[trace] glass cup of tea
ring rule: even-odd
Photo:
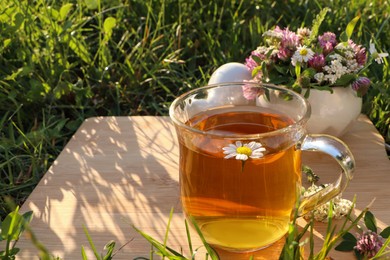
[[[283,237],[287,232],[293,213],[296,209],[301,215],[330,200],[342,192],[352,178],[355,162],[352,154],[344,143],[337,138],[327,135],[307,134],[305,126],[310,114],[310,104],[298,94],[286,88],[268,84],[235,82],[211,85],[192,90],[176,99],[172,104],[169,112],[177,133],[180,152],[179,170],[180,174],[180,196],[185,216],[195,220],[205,239],[211,246],[230,251],[239,252],[255,251],[269,246]],[[335,181],[320,191],[308,197],[302,196],[301,151],[320,151],[333,157],[341,166],[342,172],[335,174]]]

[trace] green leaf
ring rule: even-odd
[[[298,82],[298,80],[292,84],[291,89],[296,92],[298,93],[302,93],[302,88]]]
[[[3,43],[3,49],[4,49],[11,43],[11,39],[8,38],[4,40]]]
[[[347,232],[342,238],[347,241],[354,242],[356,245],[357,241],[357,240],[351,233]]]
[[[341,42],[347,42],[348,41],[348,37],[346,33],[347,32],[343,32],[339,35],[341,36],[339,37]]]
[[[67,94],[71,93],[72,87],[71,89],[72,85],[68,82],[62,81],[60,81],[57,86],[53,88],[53,93],[55,98],[59,99],[63,96],[67,95]]]
[[[364,216],[364,222],[367,228],[372,231],[375,232],[377,232],[377,229],[376,220],[373,214],[369,211],[367,211]]]
[[[21,219],[21,217],[18,212],[18,208],[16,208],[16,210],[9,213],[1,224],[1,235],[4,240],[14,240],[18,237],[14,237],[17,232],[18,227]]]
[[[113,256],[112,256],[116,243],[113,241],[111,241],[107,243],[104,247],[107,251],[106,255],[103,258],[103,260],[111,260]]]
[[[107,39],[111,38],[113,28],[116,26],[116,19],[113,17],[107,17],[104,21],[103,27],[105,34],[105,38]]]
[[[349,22],[346,28],[346,33],[348,41],[351,37],[353,33],[355,27],[359,19],[360,19],[360,15],[357,16]]]
[[[282,66],[274,65],[274,67],[276,70],[277,71],[281,74],[286,75],[288,71],[288,69],[286,69],[286,68]]]
[[[355,255],[357,260],[362,260],[366,258],[358,252],[360,251],[354,250]]]
[[[262,66],[259,66],[255,67],[252,71],[252,77],[255,77],[258,73],[262,71]]]
[[[284,77],[278,76],[280,77],[269,77],[269,82],[274,84],[277,85],[285,85],[286,81],[286,78]]]
[[[1,235],[2,239],[10,241],[13,240],[18,240],[21,232],[22,230],[22,226],[23,222],[22,215],[19,214],[19,208],[17,207],[14,211],[10,212],[1,224]]]
[[[306,69],[302,72],[302,76],[305,77],[309,78],[313,78],[316,73],[316,70],[312,68],[308,68]]]
[[[328,11],[330,11],[330,9],[329,8],[325,8],[320,11],[320,12],[316,17],[313,22],[311,30],[311,34],[310,37],[307,42],[304,43],[307,45],[309,45],[317,38],[320,26],[322,23]]]
[[[301,66],[299,62],[298,61],[295,67],[295,74],[297,78],[299,78],[301,73]]]
[[[380,234],[383,238],[388,238],[390,235],[390,226],[388,227],[383,230],[382,231]]]
[[[18,13],[15,14],[14,19],[14,26],[13,30],[16,32],[21,26],[25,20],[25,16],[23,14],[18,12]]]
[[[322,86],[312,85],[311,87],[318,90],[323,91],[328,91],[332,93],[333,95],[333,88],[327,85],[326,86]]]
[[[25,230],[26,224],[28,224],[32,221],[33,215],[33,211],[27,211],[29,212],[25,212],[22,216],[23,221],[21,226],[21,230],[19,231],[23,232]]]
[[[335,247],[335,250],[344,252],[348,252],[353,250],[356,245],[356,242],[354,242],[345,240],[343,241],[339,244],[339,245]]]
[[[337,86],[346,86],[350,84],[356,79],[356,75],[354,74],[346,74],[342,75],[339,79],[337,79],[334,85]]]
[[[88,48],[86,44],[82,41],[75,37],[70,35],[69,43],[69,47],[76,53],[78,57],[88,64],[90,64],[92,60],[90,56],[90,53]]]
[[[45,85],[41,82],[33,78],[29,80],[29,84],[31,89],[27,92],[27,95],[28,99],[35,101],[40,101],[42,98],[46,96],[50,89],[46,88],[49,86],[47,84]]]
[[[304,99],[305,97],[306,99],[309,98],[310,94],[310,88],[307,88],[304,95]]]
[[[11,256],[15,256],[19,253],[20,249],[21,248],[15,248],[17,247],[13,248],[10,250],[10,254]]]
[[[66,3],[68,4],[64,4],[60,9],[59,16],[59,20],[61,21],[65,20],[66,17],[70,11],[73,6],[73,4],[71,3]]]
[[[262,62],[262,63],[261,65],[263,78],[268,78],[269,76],[268,70],[266,64],[266,62]]]
[[[263,61],[260,57],[255,55],[251,55],[251,57],[257,64],[261,64]]]
[[[5,80],[15,80],[17,77],[22,76],[28,75],[29,73],[33,72],[33,68],[30,66],[26,66],[22,67],[17,70],[10,75],[9,74],[6,78],[5,76]]]
[[[94,10],[98,8],[98,0],[84,0],[85,3],[88,9]]]

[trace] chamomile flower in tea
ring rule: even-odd
[[[228,159],[234,157],[238,160],[246,161],[249,158],[259,158],[264,156],[263,152],[266,150],[262,145],[261,143],[255,142],[253,141],[249,143],[245,144],[244,144],[240,141],[236,141],[236,143],[235,144],[231,144],[227,147],[223,147],[224,153],[227,155],[223,158]]]

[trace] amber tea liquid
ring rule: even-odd
[[[293,142],[289,144],[277,137],[271,140],[241,140],[243,144],[252,141],[261,142],[266,149],[263,157],[255,159],[250,158],[243,163],[235,158],[225,159],[222,148],[231,143],[236,143],[233,139],[218,138],[214,135],[187,133],[180,138],[180,168],[181,198],[184,211],[187,216],[193,216],[209,244],[226,249],[240,251],[252,251],[268,246],[283,237],[287,232],[292,210],[295,204],[301,181],[300,166],[300,151],[295,149]],[[187,125],[211,134],[255,134],[268,132],[288,126],[292,123],[291,119],[272,113],[257,111],[243,111],[231,108],[227,109],[219,109],[199,114],[188,121]]]

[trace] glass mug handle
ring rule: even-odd
[[[307,197],[303,197],[298,211],[301,216],[308,212],[313,210],[320,205],[327,202],[338,195],[348,186],[349,182],[353,177],[353,173],[355,166],[355,161],[353,156],[347,145],[340,140],[332,136],[327,135],[309,134],[304,139],[299,148],[303,151],[319,151],[327,154],[334,158],[342,168],[342,173],[337,180],[314,194]]]

